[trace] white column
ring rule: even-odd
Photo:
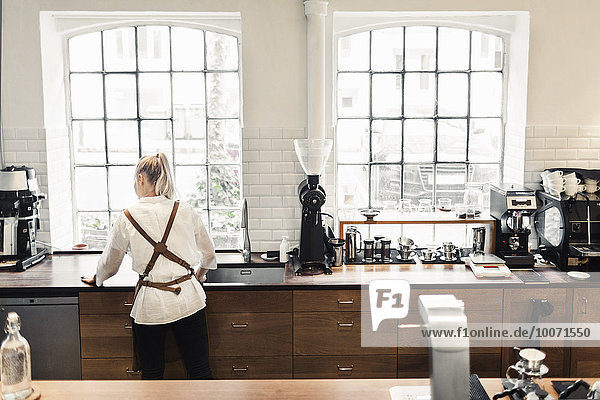
[[[307,86],[308,90],[307,107],[307,137],[310,139],[322,139],[326,137],[325,118],[325,18],[327,14],[327,10],[328,2],[321,0],[307,0],[304,3],[307,20]]]

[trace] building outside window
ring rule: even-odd
[[[238,248],[241,189],[240,75],[238,37],[231,35],[194,28],[159,25],[140,25],[115,28],[74,36],[68,39],[68,58],[74,212],[74,221],[79,240],[88,243],[91,248],[101,248],[105,243],[109,228],[123,209],[137,201],[133,188],[134,168],[140,156],[163,151],[171,162],[180,200],[187,202],[200,212],[217,248]]]
[[[503,37],[472,30],[437,26],[408,26],[372,30],[339,37],[337,54],[337,157],[338,207],[393,207],[402,199],[411,199],[414,205],[421,199],[451,198],[453,204],[462,202],[465,186],[469,182],[500,182],[503,170],[503,125],[505,69]]]

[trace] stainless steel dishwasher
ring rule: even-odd
[[[8,312],[18,312],[22,324],[21,333],[29,342],[31,349],[32,379],[41,380],[76,380],[81,378],[80,341],[78,303],[78,297],[31,297],[27,298],[0,298],[0,324],[4,326]]]

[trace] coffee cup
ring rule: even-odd
[[[574,194],[578,192],[578,186],[574,184],[572,185],[568,185],[570,184],[566,185],[565,184],[564,191],[567,196],[571,196],[576,195]]]
[[[563,171],[559,170],[555,170],[557,171],[549,172],[551,173],[547,174],[547,178],[554,179],[554,178],[563,177]]]
[[[580,185],[577,185],[577,191],[582,193],[586,191],[586,186],[582,184],[578,184]]]
[[[569,174],[563,175],[563,179],[565,180],[565,183],[570,184],[570,183],[577,184],[581,183],[581,179],[577,178],[575,173],[574,172]]]
[[[598,191],[599,189],[600,188],[596,185],[591,185],[587,184],[585,185],[586,189],[586,193],[594,193]]]

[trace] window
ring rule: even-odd
[[[240,87],[238,37],[226,34],[184,27],[157,25],[153,26],[130,26],[73,36],[68,41],[73,181],[74,213],[79,238],[93,248],[101,248],[105,243],[109,227],[123,209],[137,200],[133,188],[134,168],[140,156],[163,151],[171,161],[180,199],[189,203],[200,212],[217,248],[234,248],[238,247],[241,189]]]
[[[382,207],[388,204],[397,204],[400,199],[425,199],[451,198],[453,203],[462,203],[466,182],[497,182],[502,178],[504,155],[504,127],[505,45],[502,37],[467,29],[437,26],[403,26],[366,31],[339,37],[337,49],[337,159],[338,207]]]

